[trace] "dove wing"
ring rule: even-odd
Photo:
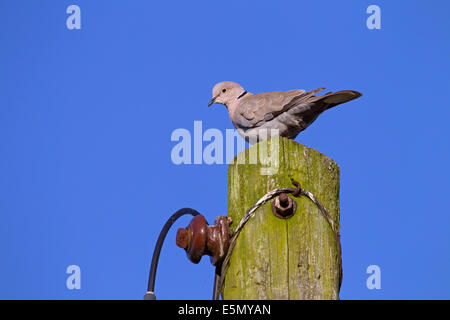
[[[257,94],[244,98],[239,107],[238,115],[241,126],[249,128],[261,126],[262,124],[275,118],[279,115],[294,107],[301,108],[302,103],[307,110],[309,107],[308,101],[314,94],[324,89],[324,87],[307,92],[304,90],[300,90],[284,91],[264,93]]]
[[[305,92],[304,90],[294,90],[290,91],[285,91],[262,93],[252,95],[248,97],[244,97],[239,106],[238,112],[239,122],[246,127],[250,128],[259,126],[263,123],[272,119],[277,115],[285,111],[287,106],[291,100]]]

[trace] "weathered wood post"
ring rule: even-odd
[[[294,198],[297,203],[297,211],[293,217],[286,219],[276,218],[272,212],[270,202],[259,208],[255,215],[245,226],[237,240],[224,281],[222,293],[223,299],[339,299],[339,261],[337,245],[332,229],[315,204],[306,197]],[[302,188],[312,192],[328,211],[339,229],[339,181],[340,173],[338,165],[331,159],[317,151],[285,138],[276,137],[256,144],[239,154],[229,166],[228,215],[237,225],[245,213],[262,196],[269,190],[291,186],[291,178],[301,183]],[[264,155],[254,164],[249,163],[250,155],[256,150],[262,151],[268,150],[271,161],[267,161]],[[274,157],[278,145],[278,156]]]

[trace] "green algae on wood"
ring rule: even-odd
[[[305,197],[294,198],[298,206],[295,216],[288,219],[280,219],[274,216],[269,202],[259,208],[254,216],[245,226],[238,238],[230,260],[222,291],[222,297],[229,300],[240,299],[339,299],[339,266],[337,248],[333,233],[328,223],[314,203]],[[313,193],[329,212],[339,231],[339,183],[340,173],[338,165],[331,159],[317,151],[285,138],[275,137],[254,145],[239,154],[229,166],[228,179],[228,214],[237,225],[247,210],[254,205],[257,200],[270,190],[278,188],[292,187],[290,178],[300,182],[303,188]],[[250,154],[257,150],[268,150],[269,161],[260,156],[258,161],[251,161]],[[273,164],[267,171],[268,162]],[[277,161],[272,161],[278,152]]]

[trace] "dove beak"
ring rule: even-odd
[[[216,97],[213,97],[208,104],[208,108],[209,107],[213,104],[214,104],[216,99],[217,99],[217,95]]]

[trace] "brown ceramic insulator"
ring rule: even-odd
[[[176,238],[176,245],[183,249],[187,249],[189,245],[189,236],[190,230],[189,232],[188,228],[181,228],[177,231]]]
[[[188,258],[194,263],[198,263],[203,255],[209,255],[211,258],[211,263],[215,266],[221,262],[225,256],[228,249],[231,233],[230,225],[232,220],[227,217],[221,216],[217,217],[213,226],[208,226],[205,219],[202,215],[197,215],[192,219],[190,223],[186,228],[182,228],[178,230],[176,238],[176,244],[180,247],[186,250]]]
[[[185,249],[188,257],[193,263],[198,263],[201,259],[204,254],[206,249],[207,229],[207,224],[205,219],[203,215],[198,215],[194,217],[186,228],[182,228],[177,231],[176,242],[177,245],[182,248]]]
[[[211,258],[210,259],[213,266],[215,266],[221,262],[224,258],[227,252],[229,245],[231,234],[230,226],[231,224],[231,218],[223,216],[218,216],[215,221],[214,225],[209,227],[208,232],[207,246],[208,248],[208,254]]]

